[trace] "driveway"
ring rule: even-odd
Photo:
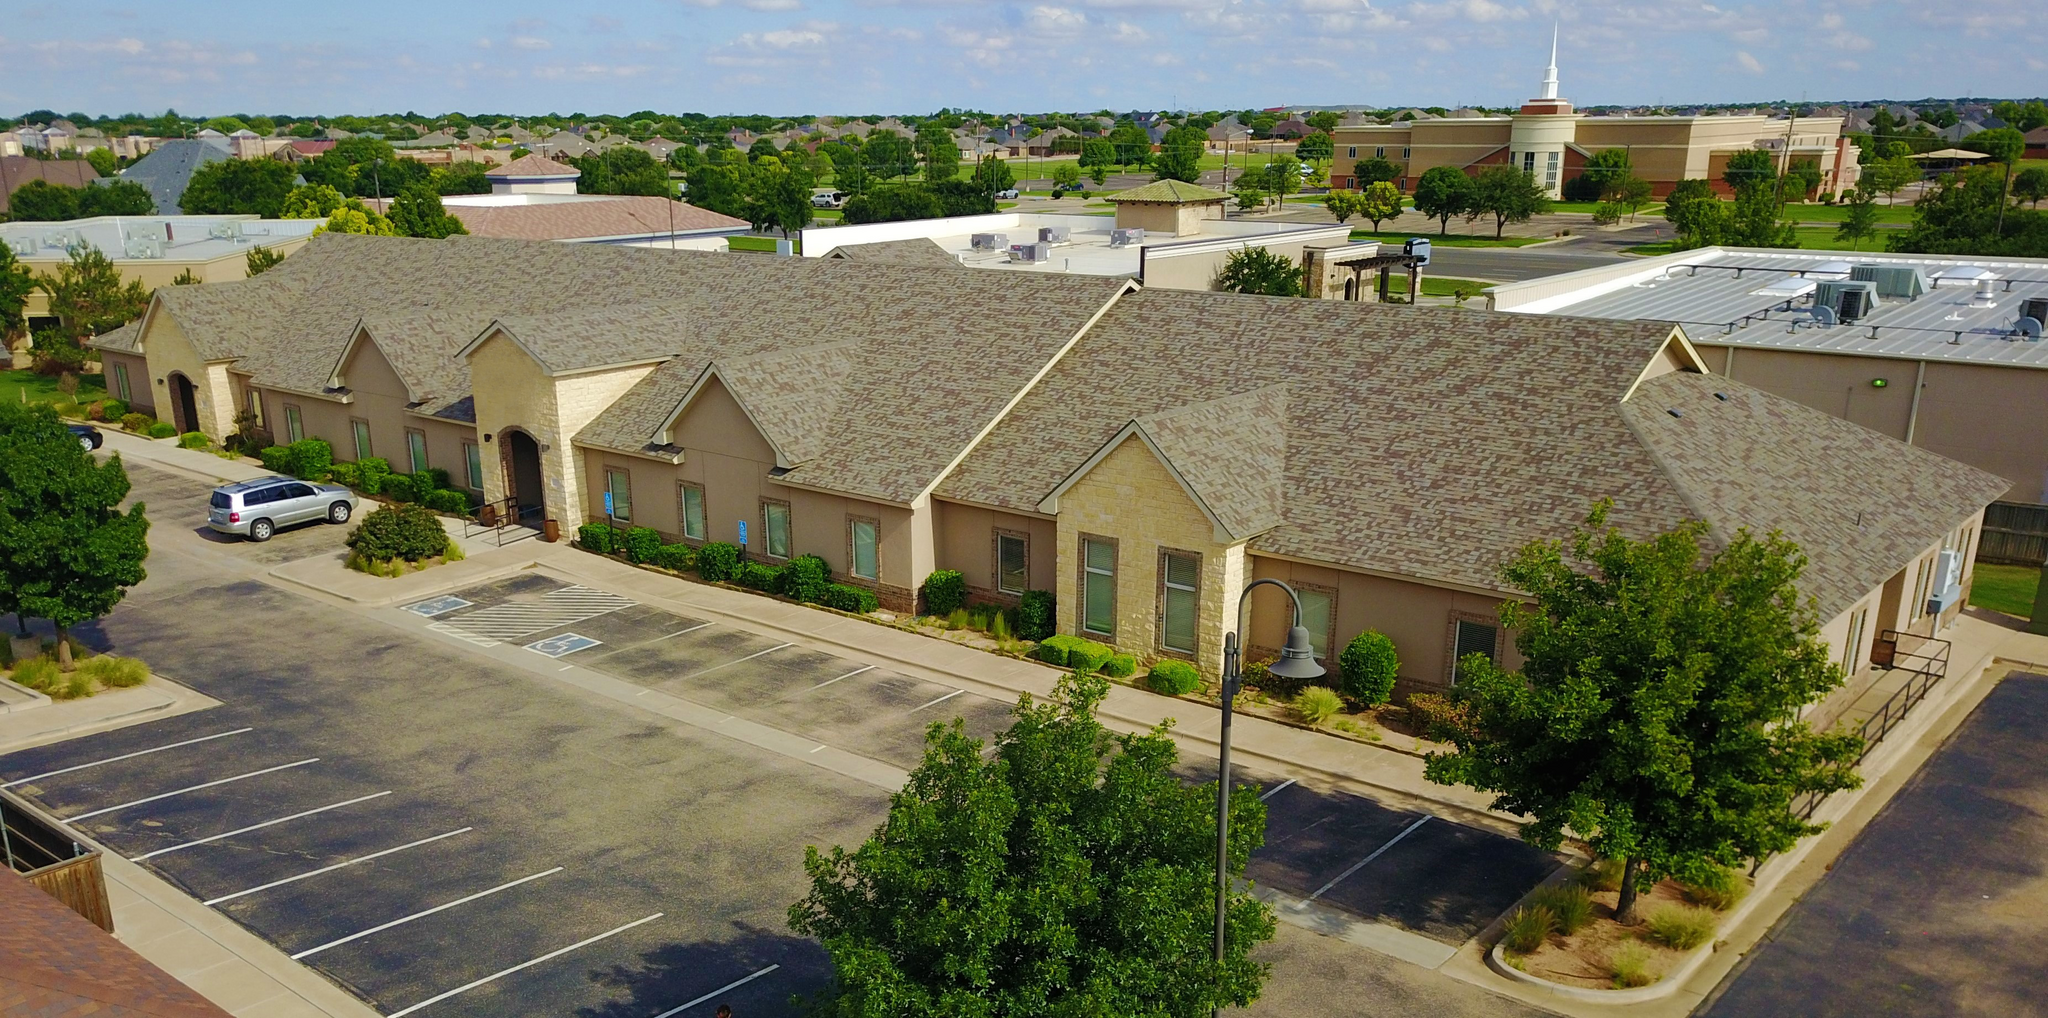
[[[2048,938],[2041,921],[2048,904],[2048,780],[2048,676],[2014,673],[1993,690],[1942,748],[1859,835],[1826,875],[1752,952],[1700,1013],[1711,1018],[1788,1015],[1907,1018],[1958,1015],[2048,1015]]]

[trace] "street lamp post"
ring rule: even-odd
[[[1325,669],[1315,661],[1310,634],[1302,624],[1303,613],[1298,593],[1286,583],[1266,577],[1249,583],[1240,594],[1238,626],[1235,631],[1225,633],[1217,811],[1217,844],[1214,958],[1220,980],[1225,953],[1227,896],[1229,888],[1228,865],[1228,815],[1230,791],[1230,748],[1234,698],[1242,682],[1240,634],[1247,626],[1251,591],[1262,585],[1274,585],[1289,594],[1293,609],[1293,621],[1279,659],[1269,667],[1269,673],[1286,679],[1311,680],[1325,675]],[[1212,1009],[1212,1016],[1220,1016],[1220,1007]]]

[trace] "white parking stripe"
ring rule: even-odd
[[[822,688],[847,678],[853,677],[874,669],[876,666],[870,665],[855,670],[829,680],[813,685],[812,689]]]
[[[731,991],[752,981],[779,969],[779,964],[772,964],[767,967],[669,1010],[652,1017],[655,1018],[668,1018],[717,996]]]
[[[1295,784],[1298,779],[1290,778],[1281,784],[1267,791],[1259,796],[1260,801],[1265,801],[1286,788]]]
[[[555,628],[574,624],[614,612],[638,606],[637,602],[608,592],[580,586],[571,586],[543,594],[539,602],[506,602],[427,625],[429,630],[446,633],[480,646],[492,646],[499,642],[524,638]]]
[[[661,640],[697,631],[715,624],[711,622],[705,622],[699,624],[687,627],[664,635],[651,642],[658,642]]]
[[[733,665],[745,662],[791,646],[791,643],[783,643],[755,653],[692,673],[684,678],[694,678]]]
[[[1432,816],[1425,814],[1366,857],[1333,878],[1301,903],[1301,907],[1305,907],[1337,884],[1368,864],[1425,823]]]
[[[75,822],[140,805],[200,790],[317,762],[320,758],[309,758],[297,762],[276,766],[204,783],[69,817],[63,819],[68,823]]]
[[[205,844],[346,806],[393,794],[388,790],[328,805],[203,838],[131,857],[131,861],[139,862],[158,856]]]
[[[657,912],[646,917],[514,966],[505,969],[392,1013],[386,1018],[400,1018],[430,1005],[487,984],[503,977],[526,969],[662,917],[663,913]]]
[[[925,709],[936,705],[966,692],[964,689],[956,689],[956,690],[919,706],[906,713],[913,714],[919,712]]]
[[[209,906],[340,869],[448,838],[471,831],[473,827],[465,827],[448,832],[324,867],[268,883],[204,901]]]
[[[119,761],[253,731],[250,726],[239,729],[143,750],[34,775],[0,784],[0,789]]]
[[[291,959],[298,960],[412,921],[563,871],[564,867],[556,867],[515,880],[380,925],[291,955]]]

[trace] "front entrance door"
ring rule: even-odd
[[[508,494],[516,501],[515,521],[523,524],[535,525],[545,518],[545,507],[541,455],[538,442],[523,430],[511,429],[501,436],[505,456]]]
[[[173,372],[169,378],[174,425],[180,434],[200,430],[197,425],[198,417],[194,387],[188,378],[181,373]]]

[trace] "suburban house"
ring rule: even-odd
[[[142,185],[149,191],[159,215],[177,215],[181,213],[180,200],[194,172],[206,163],[233,158],[224,137],[217,132],[202,131],[199,138],[166,140],[146,156],[120,171],[120,179]]]
[[[1489,288],[1488,306],[1499,311],[1679,323],[1712,371],[2000,476],[2009,484],[2002,498],[2025,504],[2048,500],[2048,346],[2040,337],[2048,318],[2048,260],[1709,247]]]
[[[1528,100],[1513,115],[1404,120],[1381,125],[1341,126],[1333,133],[1332,183],[1343,188],[1357,188],[1357,162],[1378,157],[1393,162],[1400,172],[1394,183],[1407,192],[1428,169],[1448,165],[1475,175],[1493,165],[1512,165],[1527,171],[1556,198],[1565,182],[1581,174],[1591,155],[1606,149],[1626,149],[1636,174],[1651,182],[1654,197],[1664,197],[1680,179],[1708,179],[1717,190],[1728,190],[1720,178],[1728,157],[1741,150],[1766,149],[1785,160],[1812,160],[1822,172],[1821,191],[1843,191],[1859,178],[1859,149],[1843,135],[1842,117],[1691,116],[1589,117],[1576,112],[1569,101],[1558,96],[1555,41],[1539,97]]]
[[[43,180],[54,185],[76,188],[90,186],[100,177],[90,163],[82,159],[44,159],[17,154],[0,156],[0,221],[4,221],[10,206],[12,193],[31,180]]]
[[[492,193],[480,195],[448,195],[441,198],[445,210],[459,219],[472,236],[724,251],[728,246],[727,238],[752,231],[746,221],[659,196],[580,194],[576,190],[581,173],[576,167],[532,154],[485,172]],[[380,211],[388,210],[391,200],[365,199],[365,204]]]
[[[832,257],[841,249],[860,249],[859,253],[900,254],[930,248],[962,266],[1020,275],[1067,275],[1129,278],[1156,288],[1209,289],[1231,254],[1255,246],[1297,262],[1309,248],[1341,246],[1349,240],[1350,228],[1339,224],[1310,224],[1226,218],[1227,193],[1168,179],[1109,196],[1115,216],[1041,214],[1013,210],[982,215],[803,229],[801,250],[806,258]]]
[[[1494,614],[1507,597],[1496,567],[1526,540],[1562,535],[1600,499],[1613,499],[1615,523],[1638,535],[1700,517],[1723,542],[1739,528],[1783,531],[1812,559],[1804,584],[1845,667],[1857,670],[1885,629],[1929,631],[1958,612],[1982,510],[2005,480],[1719,375],[1677,325],[1274,298],[1140,286],[1129,278],[952,271],[859,258],[754,258],[458,237],[445,241],[323,235],[266,275],[228,283],[160,289],[140,323],[96,342],[106,361],[142,378],[179,428],[222,436],[246,407],[277,442],[320,437],[344,460],[383,456],[401,471],[438,467],[510,517],[651,527],[673,541],[745,541],[750,556],[770,563],[811,552],[900,612],[932,570],[960,570],[979,599],[1005,603],[1032,589],[1057,592],[1060,626],[1146,658],[1185,657],[1213,676],[1243,582],[1273,575],[1302,589],[1317,653],[1327,660],[1366,627],[1396,641],[1406,691],[1447,686],[1463,653],[1514,654]],[[1252,612],[1254,654],[1276,648],[1287,620],[1277,598],[1258,598]]]

